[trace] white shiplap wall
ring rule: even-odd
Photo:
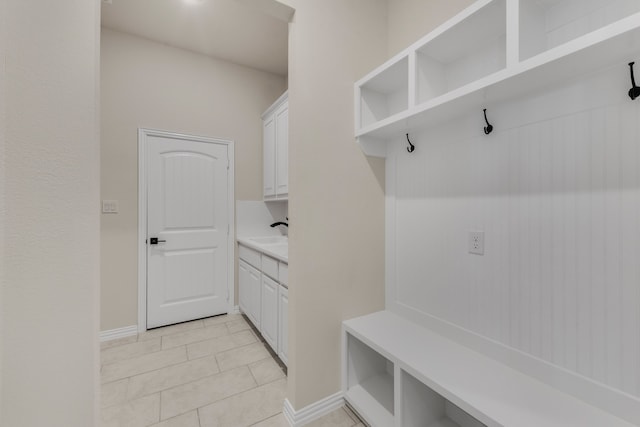
[[[434,318],[520,352],[628,394],[640,398],[640,100],[633,102],[626,95],[630,85],[625,62],[609,69],[508,104],[489,105],[488,115],[495,127],[494,134],[484,136],[482,111],[410,137],[417,148],[413,154],[406,153],[403,134],[391,148],[387,161],[387,308],[421,319]],[[467,251],[468,231],[485,231],[485,256],[470,255]]]

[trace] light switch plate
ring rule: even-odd
[[[118,213],[119,209],[118,201],[116,200],[102,200],[102,213]]]
[[[468,241],[468,250],[470,254],[484,255],[484,231],[470,231]]]

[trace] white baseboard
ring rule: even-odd
[[[309,405],[297,411],[292,406],[288,399],[285,399],[283,411],[286,421],[293,427],[301,427],[325,415],[326,415],[343,406],[345,402],[342,391],[336,393]]]
[[[116,339],[130,336],[138,334],[138,325],[132,325],[130,326],[109,330],[101,331],[99,335],[100,342],[108,341]]]
[[[238,305],[236,305],[230,308],[228,313],[229,315],[234,314],[240,314],[240,310]]]

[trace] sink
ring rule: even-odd
[[[250,238],[249,240],[257,244],[266,245],[283,244],[287,244],[289,239],[285,236],[267,236],[265,237],[260,237]]]

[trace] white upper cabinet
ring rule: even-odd
[[[485,106],[538,92],[572,78],[609,66],[627,67],[627,63],[640,59],[640,0],[479,0],[355,83],[355,135],[363,151],[370,156],[386,157],[388,140],[404,141],[405,133],[424,129],[474,111],[481,115]]]
[[[263,191],[264,200],[288,200],[288,100],[286,91],[263,115],[263,147],[264,155],[263,178]]]
[[[274,115],[270,115],[263,120],[263,154],[264,158],[263,175],[263,190],[264,198],[267,199],[275,197],[276,193],[275,175],[276,153],[276,123]]]

